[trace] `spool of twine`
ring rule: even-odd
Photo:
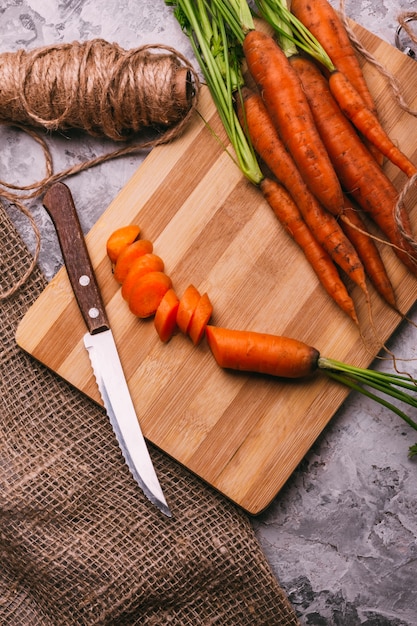
[[[0,299],[4,299],[15,293],[31,274],[39,258],[41,239],[39,228],[25,204],[26,200],[40,196],[53,183],[109,160],[140,151],[174,140],[186,127],[196,107],[200,86],[199,76],[185,56],[170,46],[149,44],[127,51],[116,44],[111,44],[101,39],[47,46],[30,51],[20,50],[16,52],[0,54],[0,123],[17,127],[32,137],[42,148],[45,160],[45,177],[29,184],[16,185],[0,179],[0,195],[27,217],[35,234],[35,247],[33,261],[23,276],[5,292],[0,293]],[[64,131],[70,129],[79,129],[93,136],[107,138],[124,145],[110,152],[75,165],[55,174],[49,146],[40,128],[50,131]],[[154,137],[150,139],[140,133],[146,129],[155,129]]]
[[[116,44],[111,44],[101,39],[95,39],[90,41],[48,46],[30,51],[20,50],[14,53],[4,53],[0,55],[0,121],[7,124],[16,124],[40,127],[51,130],[81,129],[91,135],[121,141],[147,127],[158,125],[169,126],[184,118],[192,104],[192,87],[190,69],[180,61],[179,54],[166,47],[167,53],[152,53],[149,45],[126,51]]]

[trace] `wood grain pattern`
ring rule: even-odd
[[[134,318],[122,298],[105,253],[105,243],[112,230],[130,222],[140,224],[143,237],[154,241],[154,251],[162,257],[179,296],[191,282],[209,294],[214,306],[213,324],[289,335],[310,343],[324,355],[366,367],[400,322],[400,316],[386,307],[372,291],[372,308],[378,339],[368,330],[366,348],[354,324],[332,303],[294,243],[289,240],[257,190],[246,181],[220,142],[226,139],[209,94],[204,89],[198,109],[210,130],[197,114],[184,135],[171,144],[154,149],[89,233],[87,243],[143,431],[148,439],[250,513],[257,514],[271,502],[346,397],[349,391],[319,376],[308,382],[287,382],[223,371],[217,367],[205,342],[195,349],[188,338],[178,334],[166,345],[159,341],[152,322]],[[96,401],[100,401],[82,340],[85,328],[65,272],[62,268],[24,318],[15,336],[20,346]],[[401,110],[392,99],[384,78],[368,63],[364,69],[386,129],[407,154],[416,161],[417,120]],[[417,63],[355,24],[363,43],[404,85],[404,96],[417,108]],[[407,312],[417,298],[417,284],[386,246],[381,249],[394,283],[402,312]],[[351,286],[363,329],[370,328],[367,308],[359,291]],[[405,182],[404,176],[389,165],[386,170],[399,189]]]

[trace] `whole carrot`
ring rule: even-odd
[[[364,105],[360,95],[347,78],[342,72],[336,70],[329,75],[329,86],[331,91],[342,111],[354,125],[356,129],[386,157],[409,177],[411,177],[417,173],[417,168],[408,158],[392,141],[380,123],[376,115]]]
[[[298,209],[289,193],[277,182],[267,177],[262,181],[260,188],[266,200],[285,229],[299,246],[316,274],[321,284],[337,305],[357,323],[358,321],[355,310],[354,304],[345,287],[330,256],[318,243],[305,223]]]
[[[308,29],[318,40],[329,56],[334,66],[346,76],[361,96],[363,101],[370,110],[376,113],[376,107],[373,97],[370,92],[354,48],[342,20],[331,4],[326,0],[291,0],[291,11]]]
[[[206,329],[206,337],[210,348],[216,361],[220,367],[243,371],[247,371],[287,378],[300,378],[311,376],[318,368],[319,351],[300,341],[291,338],[243,330],[234,330],[208,325]]]
[[[308,186],[324,207],[334,214],[340,214],[343,209],[343,195],[339,182],[317,130],[300,83],[286,56],[271,36],[257,30],[251,30],[246,35],[243,42],[243,49],[248,68],[261,93],[270,116],[284,143],[294,159]]]
[[[366,293],[366,279],[362,263],[354,247],[343,231],[337,219],[323,208],[307,186],[292,157],[286,149],[272,122],[269,114],[260,95],[245,87],[242,91],[242,99],[238,99],[238,110],[239,118],[249,137],[256,152],[265,163],[269,169],[288,191],[296,204],[305,222],[318,242],[331,257],[336,264]]]
[[[346,192],[354,198],[361,208],[369,214],[394,247],[396,254],[413,274],[417,272],[417,259],[415,250],[402,234],[395,219],[395,209],[398,198],[398,192],[362,142],[351,124],[342,113],[331,93],[326,79],[312,62],[299,56],[291,58],[291,63],[300,79],[311,109],[318,130],[340,180]],[[414,237],[406,213],[402,208],[402,218],[403,224],[410,237]]]

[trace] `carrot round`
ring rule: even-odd
[[[284,186],[291,195],[313,235],[334,261],[366,293],[366,279],[363,266],[354,247],[345,234],[336,218],[323,208],[306,184],[292,157],[286,149],[273,123],[260,95],[244,87],[242,91],[242,100],[238,104],[238,113],[242,126],[246,129],[255,150],[275,176]]]
[[[401,233],[395,218],[395,209],[398,198],[398,192],[360,139],[352,125],[343,114],[331,93],[327,81],[314,64],[300,57],[293,57],[291,62],[301,81],[308,100],[319,132],[343,187],[348,195],[353,197],[362,209],[369,214],[394,247],[394,251],[411,272],[415,274],[417,270],[415,250]],[[411,238],[413,237],[405,208],[402,208],[402,219],[405,229]]]
[[[148,273],[141,277],[132,288],[128,302],[131,312],[138,317],[142,318],[146,318],[154,315],[161,301],[165,294],[172,286],[172,280],[163,272],[156,271]]]
[[[130,244],[120,252],[114,267],[114,277],[121,285],[125,279],[130,268],[135,260],[147,253],[151,253],[153,250],[153,244],[148,240],[140,239]]]
[[[301,378],[311,376],[318,368],[319,351],[305,343],[291,338],[243,330],[234,330],[208,325],[206,329],[206,336],[208,344],[218,365],[223,368],[267,374],[284,378]]]
[[[207,293],[203,293],[198,302],[191,319],[188,330],[188,333],[194,345],[198,345],[201,341],[204,335],[206,327],[211,317],[213,310],[212,304]]]
[[[177,326],[176,320],[179,303],[179,299],[173,288],[170,288],[165,294],[159,304],[154,317],[154,325],[160,339],[164,342],[169,341],[173,335]]]
[[[139,226],[135,225],[127,225],[115,230],[109,237],[106,243],[106,251],[108,256],[112,263],[116,263],[118,257],[123,249],[124,249],[138,238],[141,230]]]
[[[246,36],[243,43],[243,49],[249,70],[264,100],[267,109],[286,147],[292,155],[307,184],[323,206],[333,213],[340,214],[343,209],[343,194],[337,177],[316,128],[307,102],[298,78],[285,55],[273,38],[260,31],[252,30]]]
[[[123,298],[128,301],[131,290],[139,278],[145,274],[154,271],[164,271],[164,262],[159,256],[151,252],[148,252],[137,258],[133,261],[122,283],[121,292]]]
[[[185,290],[180,300],[177,315],[177,325],[184,334],[187,334],[192,317],[200,299],[201,295],[197,288],[191,283]]]
[[[378,148],[378,150],[409,177],[417,173],[417,168],[408,158],[392,141],[380,123],[376,115],[364,105],[361,97],[343,73],[337,70],[332,72],[329,78],[329,84],[331,92],[343,112],[351,121],[357,130],[373,144]]]
[[[316,274],[321,284],[339,307],[357,323],[358,321],[353,302],[344,285],[330,256],[320,245],[304,222],[298,209],[291,197],[281,185],[269,178],[265,178],[262,182],[260,187],[265,198],[286,230],[300,247]]]

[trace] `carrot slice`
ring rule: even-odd
[[[141,230],[139,226],[135,225],[128,225],[117,229],[111,234],[107,241],[106,246],[107,254],[112,263],[116,263],[118,257],[123,249],[138,239]]]
[[[158,271],[147,273],[140,278],[132,288],[128,302],[131,312],[138,317],[145,318],[149,317],[155,313],[161,301],[165,294],[172,286],[172,280],[163,272]]]
[[[200,342],[204,335],[207,324],[211,317],[213,311],[213,307],[207,293],[204,293],[200,298],[190,322],[188,330],[188,333],[194,345],[198,345]]]
[[[140,239],[130,244],[124,249],[123,249],[119,255],[114,268],[114,278],[121,284],[122,284],[134,260],[147,253],[151,253],[153,250],[153,244],[149,241]]]
[[[123,282],[121,290],[121,294],[124,299],[128,301],[130,293],[132,288],[139,278],[147,273],[154,271],[164,271],[164,262],[159,256],[152,253],[146,253],[134,260]]]
[[[170,287],[163,297],[156,311],[154,321],[155,328],[161,341],[166,342],[170,340],[174,333],[177,326],[177,313],[179,305],[179,299],[174,290]]]
[[[181,331],[186,335],[193,315],[201,296],[200,293],[194,285],[190,284],[186,289],[182,297],[181,297],[177,314],[177,324]]]

